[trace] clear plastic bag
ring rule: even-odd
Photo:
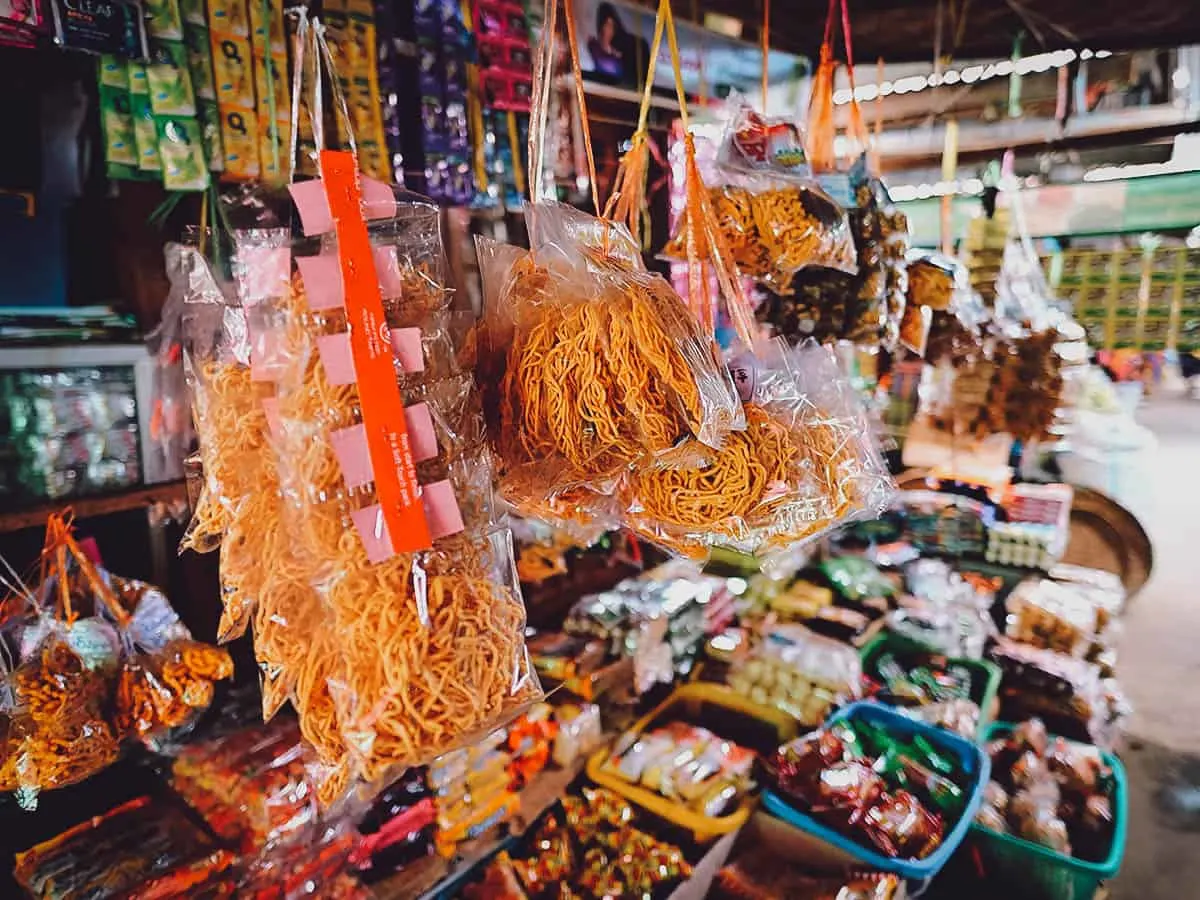
[[[259,365],[240,285],[222,278],[197,247],[169,243],[165,251],[171,280],[178,284],[183,296],[184,360],[191,391],[203,473],[202,489],[180,548],[204,553],[220,547],[222,611],[217,638],[226,642],[244,633],[271,572],[262,560],[272,558],[272,544],[281,538],[278,526],[278,486],[274,456],[269,443],[271,399],[270,371]]]
[[[790,549],[853,517],[878,514],[888,499],[891,481],[873,443],[864,412],[827,351],[815,346],[789,350],[782,341],[759,346],[758,357],[743,355],[734,362],[735,378],[745,397],[746,430],[732,433],[719,451],[693,444],[681,446],[672,456],[635,466],[624,481],[625,522],[638,534],[682,556],[703,557],[713,545],[726,545],[751,554]]]
[[[43,637],[11,676],[13,701],[9,750],[15,777],[17,802],[25,809],[34,809],[38,791],[64,787],[88,778],[115,762],[120,752],[120,737],[107,717],[106,710],[116,659],[115,648],[104,664],[93,668],[72,645],[72,636],[82,636],[86,629],[102,635],[102,628],[89,629],[92,620],[82,619],[71,628],[52,618],[41,622]]]
[[[233,274],[247,351],[239,360],[253,374],[276,478],[246,485],[241,500],[262,510],[258,528],[267,533],[256,559],[263,581],[253,604],[256,652],[263,675],[264,713],[269,716],[288,698],[298,711],[300,733],[315,752],[311,769],[321,805],[334,804],[361,780],[377,783],[392,771],[420,763],[493,726],[541,694],[523,645],[524,609],[515,585],[510,541],[493,502],[493,463],[484,435],[481,407],[469,375],[460,373],[455,335],[462,331],[448,307],[438,209],[431,202],[360,175],[354,152],[322,151],[319,179],[290,185],[296,215],[256,216],[252,227],[235,229]],[[300,15],[296,72],[316,99],[333,60],[320,30]],[[348,118],[337,78],[330,78],[336,110]],[[275,221],[296,222],[299,230],[273,226]]]
[[[845,211],[811,179],[799,130],[792,122],[765,118],[743,104],[736,104],[720,150],[718,184],[709,188],[709,199],[718,229],[740,273],[759,281],[778,294],[790,293],[793,275],[806,266],[823,266],[851,273],[858,270],[853,237]],[[687,259],[687,216],[683,216],[673,238],[664,249],[664,256]],[[702,246],[700,255],[708,255]]]
[[[718,447],[732,429],[744,424],[740,404],[715,346],[665,279],[646,271],[626,230],[559,205],[537,204],[528,213],[533,251],[517,259],[508,273],[484,271],[484,281],[503,284],[496,294],[496,309],[484,317],[510,340],[488,338],[492,346],[506,346],[501,389],[498,445],[504,464],[502,487],[506,499],[523,512],[535,511],[562,497],[566,509],[612,491],[615,480],[633,462],[670,452],[683,436]],[[496,255],[498,267],[512,259]]]
[[[748,659],[732,668],[727,680],[734,689],[758,703],[776,707],[795,717],[801,724],[811,726],[821,724],[833,707],[860,696],[862,677],[861,665],[857,651],[847,644],[814,634],[801,625],[777,626],[753,652]]]
[[[160,325],[146,337],[147,346],[154,359],[152,382],[149,436],[152,443],[152,456],[143,462],[147,481],[177,480],[184,477],[183,460],[196,447],[196,437],[191,414],[191,398],[182,359],[183,337],[184,287],[177,267],[168,267],[170,290],[164,303]]]
[[[318,785],[322,802],[332,802],[355,777],[380,785],[388,775],[442,753],[513,714],[541,693],[523,648],[524,609],[515,585],[510,541],[493,502],[493,462],[486,445],[481,404],[470,375],[459,372],[442,273],[438,210],[430,203],[365,180],[359,211],[368,222],[364,243],[345,228],[345,210],[332,232],[321,232],[321,182],[293,186],[304,228],[317,233],[262,255],[257,272],[274,286],[271,298],[261,302],[264,337],[278,363],[276,446],[287,528],[295,548],[297,580],[316,588],[318,603],[280,609],[280,618],[261,622],[271,640],[277,692],[288,692],[300,715],[300,728],[326,770]],[[347,324],[381,314],[380,358],[371,358]],[[375,438],[380,428],[393,435],[398,470],[379,469]],[[345,279],[373,263],[375,279],[364,306],[361,286]],[[390,507],[396,488],[409,503]],[[246,234],[239,246],[250,251],[256,235]],[[401,513],[398,529],[388,509]]]
[[[912,305],[928,307],[936,312],[945,312],[954,309],[958,297],[970,292],[969,280],[965,268],[955,260],[938,253],[914,249],[907,254],[908,281],[907,299]]]
[[[117,677],[114,705],[114,723],[120,733],[151,744],[171,731],[191,724],[212,702],[216,682],[231,678],[234,664],[225,650],[188,639],[176,639],[153,651],[128,649]]]

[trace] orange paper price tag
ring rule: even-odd
[[[361,403],[364,428],[383,521],[393,552],[410,552],[429,548],[432,542],[418,484],[402,398],[396,378],[392,348],[362,204],[362,188],[353,153],[326,149],[321,152],[321,172],[336,235],[352,355]]]

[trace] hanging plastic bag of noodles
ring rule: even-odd
[[[271,254],[290,241],[290,231],[280,227],[269,198],[245,191],[218,211],[214,197],[211,229],[203,221],[197,239],[189,244],[167,244],[168,275],[183,297],[184,360],[191,388],[202,470],[202,487],[183,547],[203,551],[219,544],[222,611],[217,634],[222,642],[242,635],[252,619],[255,623],[255,652],[261,675],[263,714],[268,719],[290,698],[297,675],[287,664],[305,645],[303,623],[314,621],[319,601],[295,563],[296,549],[285,531],[272,431],[278,429],[278,404],[275,382],[279,376],[279,347],[269,347],[270,298],[280,293],[272,284]],[[231,221],[256,227],[238,232],[240,247],[232,243],[229,230],[216,227]]]
[[[612,494],[620,477],[635,462],[667,453],[687,438],[715,448],[744,423],[738,399],[717,347],[667,281],[646,269],[637,243],[625,227],[554,203],[536,202],[526,211],[532,251],[508,255],[509,271],[496,273],[500,289],[486,291],[496,301],[485,315],[494,334],[487,339],[495,357],[486,366],[499,380],[499,420],[495,439],[503,464],[502,488],[504,497],[526,516],[548,511],[591,522],[590,502]],[[546,44],[538,61],[530,176],[535,198],[541,197],[541,143],[557,15],[557,0],[546,7]],[[567,31],[574,48],[574,25],[567,2]],[[578,69],[578,53],[572,52],[572,64]]]
[[[638,535],[681,555],[703,558],[713,546],[725,546],[763,557],[803,544],[854,518],[877,516],[884,508],[893,486],[877,450],[864,408],[829,352],[813,342],[794,349],[778,338],[734,358],[731,367],[745,403],[746,430],[734,433],[719,451],[697,450],[682,462],[668,461],[637,467],[627,480],[627,522]]]
[[[713,327],[706,269],[712,268],[744,351],[734,376],[744,402],[745,428],[730,433],[720,448],[709,448],[694,440],[684,440],[671,454],[636,462],[620,484],[625,520],[635,531],[671,551],[702,558],[713,545],[730,545],[755,555],[791,545],[820,533],[856,510],[862,500],[842,484],[847,448],[833,438],[833,424],[809,403],[801,383],[801,374],[783,342],[756,343],[753,318],[716,213],[700,177],[683,96],[672,12],[668,3],[661,3],[659,17],[669,43],[685,129],[686,200],[681,229],[688,260],[689,302],[707,332]]]
[[[320,603],[283,627],[276,662],[287,674],[303,733],[329,771],[319,788],[323,802],[335,800],[355,776],[376,784],[390,773],[426,761],[498,725],[541,694],[523,644],[524,608],[513,577],[511,543],[497,519],[492,498],[493,468],[476,391],[469,375],[459,372],[449,330],[437,207],[428,201],[360,176],[354,150],[319,153],[320,178],[290,185],[302,234],[281,243],[262,233],[236,234],[245,282],[261,288],[252,319],[276,390],[272,439],[276,448],[287,538],[293,547],[294,582],[314,586]],[[332,69],[319,24],[302,19],[298,32],[309,65],[296,66],[306,77]],[[336,77],[332,79],[335,112],[346,118]],[[314,113],[314,135],[322,136],[323,121]],[[318,90],[309,108],[320,111]]]
[[[262,528],[262,506],[267,503],[274,480],[274,461],[267,439],[267,421],[251,363],[245,313],[235,298],[227,273],[200,247],[200,239],[211,245],[222,238],[202,225],[198,240],[190,244],[169,243],[164,250],[172,290],[183,293],[184,362],[190,386],[203,475],[202,488],[180,548],[204,553],[220,547],[222,605],[217,637],[224,642],[244,634],[267,573],[259,563],[263,558],[263,544],[273,536]]]

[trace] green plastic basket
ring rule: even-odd
[[[983,734],[994,716],[998,705],[996,701],[1002,673],[999,667],[992,662],[956,657],[947,657],[949,662],[964,667],[971,673],[971,698],[980,708],[978,734]],[[942,655],[919,641],[884,629],[861,649],[860,658],[864,674],[874,677],[876,673],[874,666],[877,659],[885,652],[896,654],[903,666],[906,656],[919,656]]]
[[[1021,900],[1092,900],[1101,883],[1115,876],[1119,871],[1125,852],[1128,820],[1127,807],[1127,776],[1117,756],[1101,750],[1102,757],[1113,773],[1112,807],[1114,819],[1112,842],[1107,858],[1101,862],[1091,862],[1070,857],[1034,843],[1006,834],[999,833],[975,823],[971,827],[972,840],[979,851],[986,873],[1002,880]],[[985,741],[1000,737],[1014,727],[1007,723],[994,723],[985,733]]]

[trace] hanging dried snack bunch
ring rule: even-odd
[[[39,791],[62,787],[83,780],[116,761],[124,738],[147,739],[188,721],[212,701],[213,682],[232,676],[232,664],[225,651],[193,641],[161,592],[146,584],[112,575],[96,566],[74,540],[68,515],[49,519],[38,584],[34,590],[24,589],[17,580],[3,580],[23,607],[19,616],[21,659],[9,677],[5,709],[7,729],[0,760],[0,786],[17,792],[18,802],[31,809]],[[130,692],[138,672],[152,670],[163,673],[156,698],[143,706],[145,684]]]
[[[315,586],[318,603],[279,609],[285,621],[262,621],[273,663],[300,715],[301,731],[328,769],[320,788],[322,801],[333,801],[354,777],[376,784],[398,769],[421,763],[492,727],[541,694],[523,645],[524,609],[517,586],[510,535],[497,516],[492,497],[493,468],[478,396],[470,376],[458,370],[437,209],[431,202],[360,176],[353,153],[322,151],[319,179],[290,186],[303,236],[278,243],[254,232],[238,236],[239,254],[248,261],[247,284],[267,287],[256,304],[277,392],[277,454],[286,530],[297,551],[292,562],[299,583]],[[310,52],[329,66],[319,27],[314,26]]]
[[[271,466],[234,501],[260,511],[267,535],[255,554],[262,584],[249,605],[268,718],[287,699],[297,708],[302,736],[316,750],[320,800],[332,804],[357,780],[378,783],[396,770],[422,763],[489,729],[541,695],[523,646],[524,609],[517,586],[510,535],[494,509],[492,461],[474,381],[458,367],[456,320],[445,283],[438,211],[434,203],[360,175],[351,133],[349,152],[319,151],[319,179],[291,184],[290,194],[299,232],[262,223],[233,231],[233,297],[212,310],[219,321],[241,323],[245,351],[236,360],[251,373]],[[296,33],[296,93],[304,93],[316,147],[325,143],[319,100],[328,80],[341,123],[348,118],[321,25],[301,13]],[[237,423],[225,420],[210,436],[219,448]],[[178,662],[194,671],[205,662],[181,647]],[[182,670],[161,669],[195,694]]]
[[[287,277],[291,249],[274,255],[277,320],[271,335],[279,354],[277,451],[287,525],[295,542],[301,583],[317,585],[320,603],[287,607],[279,595],[281,616],[261,617],[262,640],[297,709],[303,734],[333,773],[322,785],[325,800],[334,798],[351,772],[375,783],[394,770],[430,759],[500,720],[540,694],[523,647],[524,610],[516,586],[509,533],[497,524],[491,500],[492,472],[479,402],[469,376],[458,373],[444,311],[449,295],[440,285],[441,250],[436,207],[387,191],[387,201],[373,202],[380,185],[364,181],[359,233],[351,233],[352,209],[328,212],[331,179],[348,189],[356,177],[351,156],[328,154],[322,160],[323,180],[292,187],[306,231],[334,222],[333,231],[296,244],[296,277]],[[347,322],[374,315],[379,325],[368,334],[347,330]],[[400,469],[391,464],[393,448],[403,448]],[[373,347],[378,332],[388,336]]]
[[[683,441],[691,438],[710,448],[719,447],[746,419],[714,339],[664,278],[647,270],[628,228],[557,204],[538,202],[527,209],[531,251],[516,252],[484,243],[479,251],[484,282],[486,339],[481,371],[498,380],[500,417],[492,426],[503,466],[502,493],[521,513],[575,526],[604,523],[615,511],[608,499],[631,465],[667,454]],[[539,58],[531,140],[531,183],[534,197],[541,197],[541,144],[550,76],[547,46]],[[618,178],[630,207],[620,215],[636,222],[640,211],[633,154]],[[557,3],[549,2],[546,11],[549,35],[558,17]],[[575,27],[567,14],[570,37]]]
[[[207,552],[219,547],[222,606],[217,638],[225,642],[243,634],[272,573],[262,562],[275,556],[273,544],[280,540],[277,479],[269,435],[272,388],[268,372],[254,363],[255,350],[247,309],[240,303],[233,283],[224,276],[220,260],[210,260],[199,242],[194,245],[168,244],[164,252],[173,289],[183,293],[184,364],[190,386],[203,475],[202,487],[180,549]],[[213,233],[211,247],[221,238]]]
[[[914,305],[927,307],[936,312],[950,311],[956,298],[960,293],[969,289],[966,279],[966,270],[954,260],[940,254],[917,250],[908,253],[908,301]]]
[[[856,206],[850,214],[858,251],[858,291],[848,315],[843,337],[857,343],[876,343],[893,352],[901,342],[902,322],[906,313],[908,229],[906,216],[895,208],[885,187],[877,177],[862,179],[855,189]],[[910,333],[905,344],[912,348],[924,342]]]
[[[719,155],[720,177],[725,183],[710,187],[709,196],[717,227],[738,270],[780,294],[790,293],[793,276],[804,267],[813,266],[855,272],[857,265],[853,236],[844,210],[812,181],[799,128],[791,121],[767,118],[744,104],[736,105]],[[688,255],[686,216],[663,252],[670,258],[685,259]],[[709,246],[702,244],[698,253],[709,256]]]
[[[813,344],[790,350],[781,341],[759,346],[755,355],[744,354],[734,363],[735,379],[743,388],[747,429],[732,434],[720,451],[694,446],[677,457],[635,467],[625,485],[627,521],[636,533],[681,555],[702,557],[715,545],[725,545],[756,555],[794,546],[854,517],[877,514],[887,499],[891,482],[870,440],[862,407],[827,351]]]

